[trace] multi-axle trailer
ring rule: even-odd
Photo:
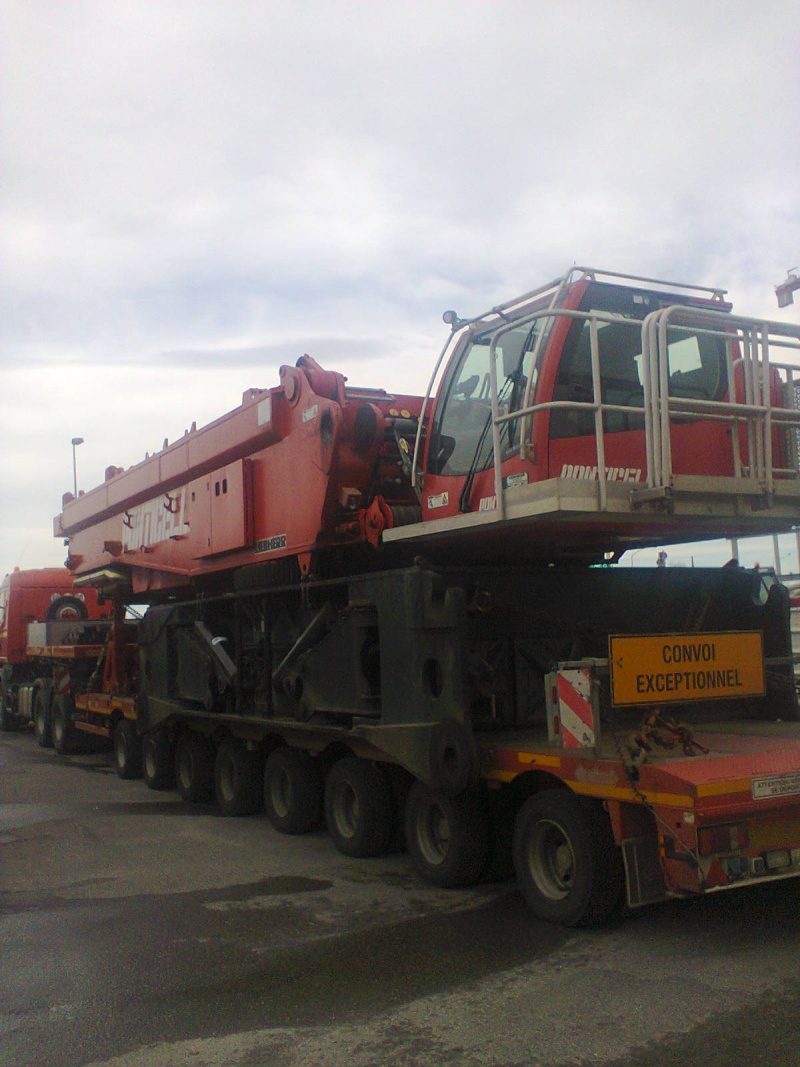
[[[626,549],[792,529],[800,516],[796,360],[800,329],[733,316],[722,292],[580,270],[469,321],[447,313],[453,329],[425,399],[351,387],[306,356],[282,370],[280,386],[246,392],[241,407],[126,470],[109,466],[103,486],[65,501],[54,532],[69,541],[68,567],[78,588],[95,589],[116,606],[108,641],[92,672],[52,702],[53,737],[61,751],[86,730],[113,738],[118,773],[143,775],[152,788],[176,786],[186,800],[215,799],[228,815],[265,810],[281,832],[302,833],[325,821],[338,849],[351,856],[377,855],[403,839],[421,876],[443,887],[474,881],[511,860],[525,898],[538,915],[567,925],[601,921],[623,900],[633,905],[800,874],[800,737],[786,591],[771,575],[727,567],[634,569],[617,565]],[[149,605],[138,625],[125,612],[130,604]]]

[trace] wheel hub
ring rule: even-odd
[[[531,839],[529,854],[529,865],[532,878],[540,892],[550,900],[559,900],[565,898],[572,889],[575,871],[575,856],[570,842],[559,825],[551,820],[542,820],[536,827]]]

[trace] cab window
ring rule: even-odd
[[[602,402],[633,408],[643,408],[641,319],[661,303],[655,294],[638,293],[597,285],[590,287],[581,310],[608,311],[624,317],[628,321],[598,322],[598,346]],[[669,392],[672,397],[714,400],[722,399],[727,389],[727,380],[724,343],[720,338],[680,328],[671,328],[668,339]],[[593,402],[593,391],[590,355],[590,327],[588,321],[575,320],[570,329],[563,349],[552,400]],[[594,435],[594,413],[588,410],[553,409],[550,422],[550,437],[557,438]],[[644,428],[643,416],[634,411],[609,411],[603,417],[604,432],[610,433]]]
[[[432,434],[429,468],[433,474],[456,475],[484,469],[492,463],[491,392],[490,387],[490,337],[476,338],[463,352],[445,385],[443,403],[438,410]],[[534,387],[539,368],[531,369],[531,363],[540,321],[533,325],[529,323],[505,334],[497,346],[498,388],[498,406],[501,414],[520,409],[523,404],[529,376],[533,373]],[[504,456],[510,454],[518,441],[519,422],[503,425],[501,441]]]
[[[641,375],[641,335],[637,325],[598,322],[598,343],[602,400],[606,403],[637,407],[643,407],[643,391]],[[589,322],[575,322],[567,339],[559,368],[552,399],[592,403],[593,395]],[[552,410],[549,435],[556,438],[594,434],[594,413],[588,410],[561,408]],[[603,422],[605,433],[643,427],[643,417],[634,413],[605,412]]]

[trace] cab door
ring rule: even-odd
[[[598,341],[602,402],[627,409],[605,411],[603,418],[606,475],[610,480],[641,481],[645,477],[646,459],[643,406],[644,402],[640,324],[632,320],[631,323],[598,323]],[[595,415],[591,409],[577,405],[592,403],[594,398],[589,322],[577,320],[571,326],[555,370],[551,400],[576,405],[552,408],[549,418],[549,477],[576,478],[594,480],[598,479]]]
[[[424,519],[436,519],[472,511],[492,510],[495,506],[490,363],[490,335],[467,334],[456,350],[443,380],[426,445],[425,484],[422,501]],[[524,407],[526,392],[534,396],[545,343],[537,344],[540,331],[550,328],[543,319],[523,323],[503,334],[496,345],[497,367],[498,411],[503,415]],[[517,420],[502,425],[500,434],[503,479],[532,481],[537,479],[535,459],[530,456],[519,458],[519,439],[522,423]],[[546,452],[542,451],[539,477],[545,476]]]

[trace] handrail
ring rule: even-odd
[[[773,492],[775,474],[800,476],[797,467],[774,467],[772,452],[773,425],[800,433],[800,408],[772,406],[769,367],[785,372],[788,382],[800,386],[800,365],[770,360],[770,338],[781,347],[800,351],[800,326],[758,321],[713,310],[682,305],[671,305],[651,313],[642,321],[606,312],[583,312],[557,308],[540,309],[498,326],[491,334],[489,361],[495,499],[500,519],[506,514],[502,474],[501,427],[506,424],[525,421],[541,411],[564,409],[594,413],[599,505],[603,511],[607,505],[604,414],[614,411],[644,416],[647,487],[654,490],[671,485],[671,417],[728,422],[733,429],[742,424],[748,429],[748,458],[747,475],[739,453],[739,433],[731,433],[735,477],[762,484],[767,493]],[[541,319],[569,318],[589,321],[593,401],[553,400],[523,406],[512,412],[499,412],[496,348],[504,335],[517,327]],[[725,341],[729,400],[713,400],[669,395],[669,328],[690,329],[695,333],[717,337]],[[643,347],[641,370],[643,397],[642,405],[603,402],[598,335],[600,322],[620,324],[641,330]],[[737,399],[734,368],[743,363],[744,401]],[[732,347],[739,343],[741,356],[734,361]]]
[[[785,375],[784,386],[800,387],[800,365],[772,360],[771,347],[800,352],[800,326],[733,315],[728,311],[688,304],[669,304],[639,320],[608,312],[569,310],[556,306],[564,290],[577,273],[594,280],[599,276],[706,293],[723,305],[724,290],[575,266],[557,279],[466,321],[453,316],[452,329],[436,361],[421,409],[412,462],[412,485],[420,485],[420,457],[428,407],[448,351],[459,350],[478,333],[489,345],[492,460],[496,506],[500,519],[506,514],[502,470],[502,426],[507,423],[520,423],[519,455],[524,459],[529,419],[546,410],[564,409],[593,412],[600,510],[607,508],[604,414],[612,411],[643,416],[647,489],[664,491],[672,485],[671,425],[674,417],[728,421],[732,429],[746,427],[747,465],[742,460],[739,431],[730,433],[734,477],[758,483],[770,496],[776,475],[800,474],[798,466],[775,468],[772,447],[775,426],[798,436],[793,462],[800,466],[800,396],[797,408],[773,406],[770,391],[770,367]],[[507,333],[540,319],[555,322],[559,317],[589,321],[592,401],[559,400],[530,404],[534,374],[529,375],[522,406],[513,412],[500,412],[496,348]],[[717,337],[725,342],[729,400],[717,401],[670,395],[668,353],[671,329],[691,329],[693,333]],[[642,405],[603,402],[599,344],[600,323],[620,324],[641,330],[642,354],[641,367]],[[543,327],[534,346],[534,363],[550,332]],[[741,363],[744,394],[741,402],[736,395],[736,368]],[[547,308],[541,305],[548,292],[552,293]]]
[[[573,265],[570,269],[551,281],[498,305],[472,318],[462,319],[456,316],[445,320],[451,323],[453,329],[445,342],[434,366],[422,404],[413,454],[411,474],[412,486],[416,488],[419,484],[419,456],[426,428],[425,416],[445,355],[457,336],[465,329],[476,329],[480,326],[490,326],[492,317],[499,319],[501,325],[512,321],[508,313],[513,313],[513,323],[518,326],[523,319],[519,316],[527,305],[553,291],[550,308],[554,307],[564,289],[578,275],[584,278],[596,280],[605,278],[700,293],[709,294],[712,300],[722,302],[727,292],[720,288],[667,280],[606,270],[601,268]],[[520,433],[521,450],[524,446],[525,429],[524,424]],[[524,403],[528,404],[530,400],[530,386],[526,391]],[[536,355],[542,342],[537,338]]]
[[[703,410],[728,415],[734,422],[738,413],[746,412],[749,478],[762,483],[768,495],[774,491],[773,445],[773,423],[797,424],[797,415],[788,414],[793,410],[772,405],[770,367],[800,374],[800,368],[789,364],[770,362],[770,334],[774,343],[783,348],[800,350],[800,326],[754,319],[687,305],[671,305],[650,313],[642,323],[643,361],[651,378],[651,387],[646,396],[658,417],[654,422],[652,470],[648,456],[648,487],[667,487],[672,477],[670,414],[681,409],[669,393],[668,349],[670,328],[691,328],[694,332],[715,336],[725,341],[729,396],[729,402],[703,402]],[[737,478],[742,476],[738,434],[732,434],[734,468]],[[744,403],[740,403],[736,395],[735,366],[743,365]],[[735,362],[732,357],[733,343],[739,343],[741,355]]]

